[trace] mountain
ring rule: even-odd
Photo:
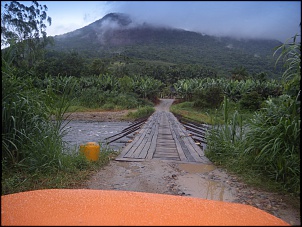
[[[62,35],[58,35],[54,37],[55,45],[48,49],[59,51],[77,51],[89,58],[100,58],[113,56],[118,54],[141,60],[156,61],[166,62],[176,64],[201,64],[216,70],[222,74],[228,72],[237,67],[242,66],[246,68],[249,73],[269,72],[270,77],[275,77],[280,75],[280,68],[275,69],[275,58],[273,58],[274,48],[282,43],[276,40],[246,39],[237,39],[229,37],[217,37],[181,29],[157,26],[146,23],[138,23],[132,20],[129,15],[118,13],[111,13],[98,20],[84,27]]]

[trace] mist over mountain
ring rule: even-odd
[[[219,71],[229,71],[239,66],[243,66],[251,73],[258,73],[262,71],[278,74],[274,66],[275,60],[273,57],[274,48],[282,44],[280,41],[263,39],[237,39],[229,37],[220,37],[210,36],[206,34],[150,24],[147,22],[135,22],[129,15],[120,13],[111,13],[98,20],[84,27],[68,33],[61,35],[54,36],[55,45],[48,48],[58,51],[77,51],[89,58],[99,58],[111,56],[115,54],[123,55],[138,59],[167,62],[177,64],[201,64]]]

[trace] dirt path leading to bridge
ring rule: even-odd
[[[287,198],[278,194],[267,192],[250,187],[240,181],[238,177],[229,173],[223,169],[211,164],[210,165],[189,163],[178,163],[169,161],[157,160],[151,160],[140,162],[124,162],[111,160],[109,164],[95,174],[86,182],[82,186],[82,188],[91,189],[133,191],[177,195],[232,202],[250,205],[265,211],[287,222],[292,225],[300,225],[300,210],[294,208],[287,203]],[[173,99],[162,99],[160,104],[156,108],[157,111],[169,111],[169,107],[173,103]]]

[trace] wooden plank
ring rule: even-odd
[[[158,139],[165,140],[171,140],[169,141],[173,140],[173,136],[172,135],[166,136],[161,136],[163,135],[160,136],[159,134]]]
[[[183,123],[184,125],[184,127],[186,127],[190,128],[204,132],[208,131],[209,129],[207,127],[203,126],[197,126],[193,124],[189,123]]]
[[[157,146],[160,147],[175,147],[176,146],[175,141],[172,143],[157,143]]]
[[[176,145],[175,145],[168,147],[160,146],[156,146],[156,150],[177,150],[177,149]]]
[[[175,139],[179,145],[180,148],[183,154],[187,161],[195,161],[195,160],[190,151],[182,139],[182,138],[184,135],[184,131],[181,131],[183,130],[179,128],[180,124],[175,117],[171,115],[171,122],[173,122],[173,125],[171,127],[174,133]]]
[[[142,142],[150,126],[153,121],[153,118],[151,118],[151,120],[147,122],[147,124],[142,128],[141,132],[137,135],[136,136],[132,143],[131,143],[132,145],[130,149],[129,149],[127,153],[124,154],[124,157],[128,157],[130,158],[138,147]]]
[[[187,133],[183,127],[180,127],[180,124],[176,124],[176,126],[179,132],[181,132],[185,135],[180,137],[180,139],[182,139],[185,145],[193,158],[194,158],[195,162],[200,162],[204,161],[199,157],[199,155],[193,147],[192,145],[188,139],[189,139],[193,140],[192,139]],[[197,146],[195,143],[194,144]]]
[[[170,141],[172,142],[168,141],[166,142],[157,142],[158,145],[161,146],[159,145],[164,146],[168,146],[175,145],[175,141]]]
[[[205,163],[211,163],[209,159],[205,156],[204,152],[200,147],[196,145],[192,138],[187,138],[188,141],[198,156],[202,161],[200,162]]]
[[[155,152],[158,153],[156,152],[167,153],[176,153],[174,152],[178,153],[176,148],[166,149],[161,148],[161,149],[156,148]]]
[[[154,135],[153,135],[150,147],[147,153],[148,153],[146,158],[148,159],[152,159],[153,156],[156,148],[156,144],[158,135],[158,124],[156,124],[155,131]]]
[[[157,129],[156,125],[158,124],[153,124],[152,126],[152,130],[149,136],[148,135],[148,139],[146,145],[142,150],[142,151],[139,156],[139,158],[146,158],[147,155],[149,150],[150,150],[152,142],[153,136],[154,138],[156,131],[157,133]]]
[[[143,141],[141,143],[137,148],[133,154],[132,155],[133,158],[138,158],[145,147],[147,148],[145,149],[148,149],[151,143],[146,141],[149,139],[147,138],[146,136]]]
[[[189,163],[193,161],[207,163],[207,160],[201,148],[196,144],[192,138],[188,136],[188,131],[184,128],[173,114],[169,112],[162,112],[156,112],[152,115],[151,115],[137,135],[135,136],[133,141],[124,148],[121,153],[116,159],[126,161],[153,159],[158,159],[170,161],[178,161],[181,163]],[[189,159],[185,156],[189,154]]]
[[[187,147],[190,153],[193,157],[196,162],[200,162],[204,163],[204,162],[208,163],[208,162],[205,158],[201,158],[200,156],[204,157],[204,154],[199,147],[198,147],[190,136],[183,136],[182,139]],[[178,127],[178,130],[182,131],[185,135],[186,132],[184,128],[182,127]]]
[[[179,161],[180,159],[179,158],[169,157],[155,157],[152,159],[166,160],[175,160]]]
[[[159,157],[166,158],[179,158],[179,156],[177,155],[158,155],[154,154],[153,158],[161,158]]]
[[[170,118],[171,122],[170,123],[171,133],[175,142],[176,147],[181,161],[187,161],[187,159],[179,142],[176,135],[172,124],[175,124],[176,123],[175,119],[171,118],[173,119]]]
[[[138,148],[142,148],[142,146],[144,146],[147,139],[146,136],[146,131],[139,137],[139,141],[138,139],[137,141],[132,147],[129,152],[124,156],[127,157],[132,157],[133,159],[133,155],[134,157],[136,151],[138,151],[140,154],[140,150],[139,152]]]
[[[153,156],[179,156],[177,152],[155,152]]]
[[[170,153],[177,153],[178,155],[177,149],[171,149],[167,150],[169,149],[163,150],[165,149],[159,149],[161,150],[156,149],[155,152],[156,153],[164,153],[162,154],[167,153],[167,154]]]
[[[190,153],[196,162],[200,162],[204,161],[199,157],[199,155],[196,151],[192,146],[188,140],[188,139],[192,139],[189,137],[184,137],[182,138]]]

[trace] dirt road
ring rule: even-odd
[[[280,218],[292,225],[300,225],[300,211],[291,207],[284,202],[285,198],[273,193],[261,191],[246,185],[238,180],[237,176],[227,173],[224,169],[218,168],[214,165],[196,164],[187,164],[175,163],[170,161],[154,160],[139,162],[122,162],[113,160],[101,170],[93,175],[82,187],[89,189],[117,190],[146,192],[164,194],[169,194],[202,198],[216,200],[232,202],[250,205],[263,210]],[[169,107],[173,103],[173,99],[162,99],[160,103],[156,108],[157,111],[169,111]]]

